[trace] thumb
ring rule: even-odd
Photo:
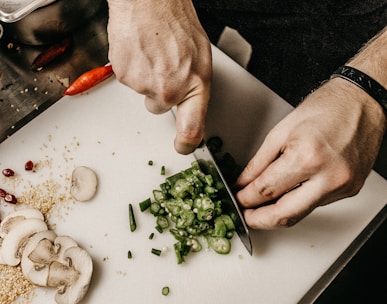
[[[176,135],[174,145],[177,152],[183,154],[189,154],[199,145],[202,140],[204,135],[205,123],[209,98],[209,89],[203,94],[195,95],[177,105],[176,116]]]

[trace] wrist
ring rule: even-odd
[[[368,93],[358,86],[342,78],[337,77],[329,80],[320,88],[322,92],[322,97],[326,98],[330,102],[338,103],[337,106],[347,111],[346,116],[350,116],[352,114],[365,116],[369,118],[365,120],[372,122],[375,126],[379,126],[379,128],[384,134],[387,128],[387,115],[382,106],[371,96]]]
[[[332,73],[331,79],[338,77],[343,79],[347,81],[353,85],[358,87],[368,94],[371,97],[380,105],[387,115],[387,91],[382,85],[366,74],[359,70],[350,66],[342,66]]]

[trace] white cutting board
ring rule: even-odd
[[[17,186],[7,185],[17,193],[23,191],[22,183],[38,184],[50,178],[63,185],[57,192],[67,193],[71,171],[78,165],[87,165],[97,172],[100,185],[96,197],[88,203],[64,202],[49,219],[51,223],[55,223],[57,235],[70,235],[93,256],[94,272],[90,289],[83,303],[99,304],[114,303],[242,303],[247,304],[296,303],[323,274],[387,202],[387,181],[372,171],[363,189],[357,196],[319,209],[293,228],[276,231],[252,231],[253,257],[249,255],[237,237],[233,238],[231,255],[222,256],[205,249],[188,257],[185,264],[177,265],[172,245],[174,240],[168,233],[156,234],[153,240],[147,239],[155,224],[153,216],[139,212],[137,203],[150,196],[152,191],[166,178],[160,175],[160,167],[165,164],[168,176],[188,167],[194,157],[178,155],[173,148],[174,120],[171,114],[156,116],[148,113],[145,109],[142,96],[120,84],[113,78],[82,96],[63,98],[0,145],[0,166],[15,168],[21,181]],[[213,95],[208,117],[207,136],[218,135],[225,139],[224,151],[230,152],[240,164],[245,164],[259,146],[267,132],[292,109],[289,105],[221,52],[214,47],[214,74]],[[53,290],[40,288],[31,303],[54,303]],[[50,165],[34,173],[23,171],[24,162],[30,159],[37,161],[50,161]],[[129,232],[128,203],[134,203],[138,229],[134,232]],[[165,247],[166,251],[159,257],[150,253],[151,248],[161,249]],[[0,212],[3,216],[13,208],[2,203]],[[168,285],[171,291],[168,296],[162,296],[161,288]],[[127,259],[128,249],[133,253],[133,259]],[[154,166],[148,166],[148,160],[153,160]]]

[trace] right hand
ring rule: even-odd
[[[157,114],[164,113],[177,104],[176,121],[176,130],[175,148],[177,152],[184,154],[191,153],[202,140],[204,132],[205,118],[210,95],[210,86],[212,71],[212,62],[210,42],[198,19],[191,0],[108,0],[109,10],[108,35],[109,43],[109,59],[119,81],[145,96],[145,106],[151,112]]]

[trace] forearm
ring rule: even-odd
[[[378,97],[372,96],[372,91],[365,92],[368,90],[363,89],[347,80],[339,77],[335,77],[328,82],[323,86],[322,90],[335,95],[340,95],[341,106],[350,108],[353,115],[357,109],[364,109],[360,111],[361,115],[369,116],[368,121],[378,126],[378,131],[384,133],[387,126],[387,111],[383,108],[380,95]],[[387,26],[383,30],[372,39],[352,58],[345,65],[354,68],[367,75],[376,81],[385,88],[387,88]]]
[[[349,59],[348,65],[357,69],[365,73],[381,84],[385,88],[387,88],[387,26],[368,43],[364,46],[356,56],[350,60]]]
[[[376,81],[385,89],[387,88],[387,27],[386,27],[372,39],[360,50],[358,54],[348,61],[347,65],[356,69],[364,73]],[[359,95],[359,99],[364,100],[369,107],[375,108],[376,118],[381,117],[381,126],[385,132],[387,125],[387,111],[382,105],[376,104],[382,100],[378,100],[378,101],[363,91],[358,87],[354,93]]]

